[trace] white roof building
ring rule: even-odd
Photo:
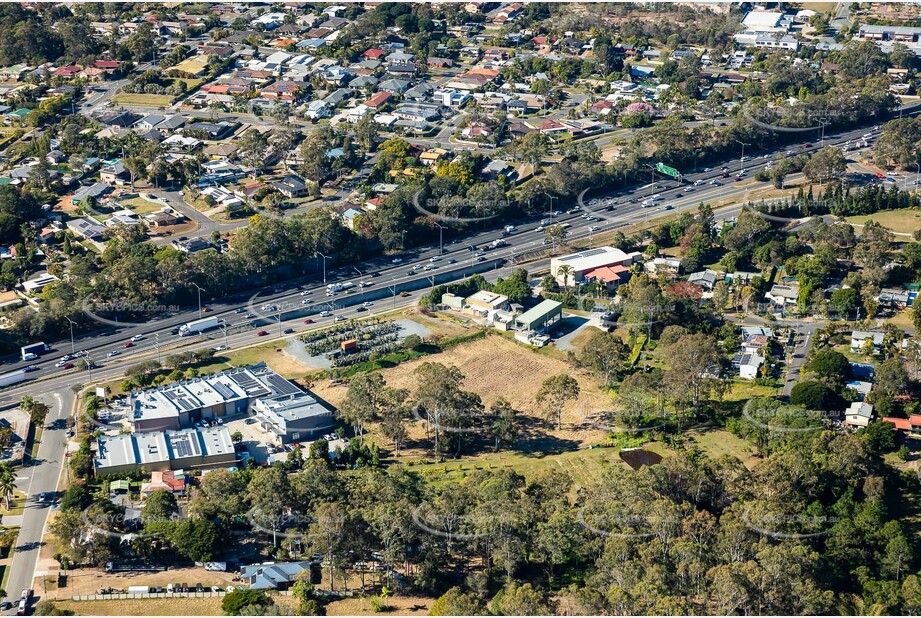
[[[638,253],[628,254],[619,249],[609,246],[604,246],[580,252],[552,258],[550,266],[550,272],[560,283],[564,283],[558,269],[564,266],[570,267],[572,271],[567,277],[570,283],[582,280],[586,272],[602,267],[620,265],[628,266],[633,262]]]
[[[760,31],[771,31],[779,29],[785,30],[785,28],[781,28],[780,24],[783,18],[783,14],[778,12],[758,11],[751,11],[745,17],[742,22],[746,29]]]

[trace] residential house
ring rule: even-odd
[[[99,182],[88,186],[82,186],[74,195],[71,199],[71,203],[74,205],[79,205],[84,202],[89,198],[97,200],[113,189],[107,182]]]
[[[770,301],[776,305],[778,309],[783,309],[797,304],[799,295],[799,284],[792,284],[788,285],[780,284],[775,284],[765,295],[766,300]]]
[[[241,566],[240,579],[245,582],[250,589],[257,590],[285,590],[296,581],[303,572],[311,570],[311,562],[282,562]]]
[[[66,222],[66,227],[78,236],[88,240],[97,241],[102,240],[105,232],[105,227],[92,219],[86,218],[73,219]]]
[[[717,273],[709,269],[694,273],[689,275],[688,282],[694,285],[696,285],[707,291],[712,291],[717,280]]]
[[[307,187],[302,179],[294,175],[289,175],[278,181],[271,182],[270,185],[289,198],[295,198],[304,196],[307,192]]]
[[[739,376],[745,379],[757,379],[760,367],[765,363],[765,358],[756,353],[752,353],[740,352],[733,357],[732,362],[733,366],[738,368],[739,372]]]
[[[885,335],[881,332],[873,332],[856,330],[852,332],[850,340],[850,348],[852,352],[859,353],[863,351],[867,341],[872,340],[873,349],[873,353],[877,353],[880,349],[883,343]]]
[[[860,428],[867,427],[872,420],[873,416],[873,405],[865,402],[856,401],[851,403],[850,407],[844,412],[844,424],[848,426]]]
[[[41,293],[44,288],[53,283],[60,281],[58,277],[47,272],[40,272],[27,281],[25,281],[21,284],[27,295],[32,295]]]
[[[116,184],[120,184],[129,179],[131,175],[121,160],[116,160],[108,164],[104,165],[100,171],[100,178],[102,182]]]

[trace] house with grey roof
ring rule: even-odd
[[[82,186],[74,195],[71,199],[72,204],[78,205],[90,198],[97,200],[102,196],[111,191],[112,187],[106,182],[100,182],[87,186]]]
[[[241,567],[241,579],[248,584],[250,589],[259,590],[285,590],[295,581],[300,574],[311,568],[311,562],[287,562],[246,565]]]

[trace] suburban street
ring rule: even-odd
[[[24,515],[4,518],[4,524],[20,526],[18,540],[14,550],[9,576],[5,585],[10,598],[17,597],[22,589],[32,588],[45,526],[50,512],[59,498],[58,485],[63,469],[67,442],[65,422],[72,413],[76,396],[70,388],[43,389],[43,394],[35,396],[50,407],[38,451],[38,458],[17,469],[16,486],[27,495]],[[47,502],[38,501],[38,496],[43,493],[51,497]]]

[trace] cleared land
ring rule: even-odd
[[[118,201],[120,205],[128,208],[138,215],[150,214],[162,210],[164,206],[163,204],[148,200],[138,196],[138,197]]]
[[[850,223],[855,227],[862,228],[867,221],[871,220],[889,229],[895,233],[904,234],[912,234],[921,229],[921,211],[912,209],[895,209],[897,210],[883,211],[871,215],[867,215],[846,217],[846,221]]]
[[[147,94],[140,94],[120,92],[112,97],[113,103],[117,105],[148,107],[160,108],[170,105],[175,98],[169,95]]]
[[[151,599],[117,600],[108,601],[56,601],[55,606],[60,609],[73,611],[77,615],[124,616],[155,615],[172,616],[190,616],[199,615],[214,616],[221,615],[221,598],[216,596],[211,598]]]

